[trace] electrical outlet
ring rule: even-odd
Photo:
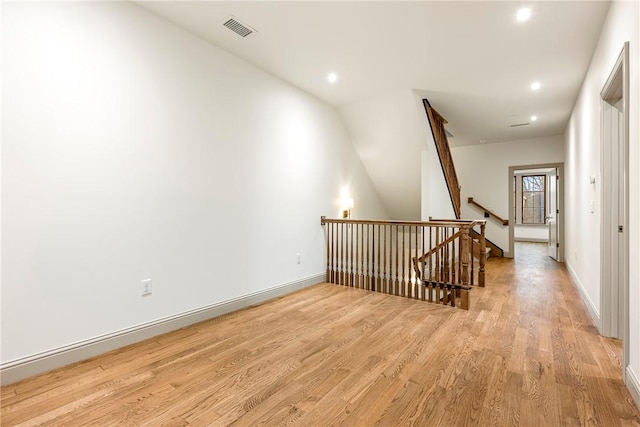
[[[147,296],[152,294],[152,283],[151,279],[145,279],[147,280],[142,280],[142,296]]]
[[[301,254],[298,253],[297,256],[297,264],[301,264]]]

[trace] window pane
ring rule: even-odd
[[[543,217],[541,212],[539,209],[535,209],[534,211],[534,215],[533,222],[538,223],[542,223],[542,221]]]
[[[522,176],[522,224],[545,224],[545,214],[546,210],[545,201],[545,175],[537,175],[533,176]]]

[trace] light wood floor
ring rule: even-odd
[[[640,425],[640,415],[620,379],[620,342],[599,337],[563,267],[546,257],[534,243],[517,246],[518,261],[491,258],[487,268],[487,288],[472,290],[469,312],[325,283],[261,305],[228,315],[2,388],[2,426],[16,425],[103,426],[217,425],[380,426],[414,425],[425,426],[485,426]]]

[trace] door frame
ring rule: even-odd
[[[600,241],[601,245],[600,258],[600,294],[601,300],[600,333],[608,337],[612,331],[612,324],[611,320],[613,297],[612,289],[604,285],[611,282],[604,274],[613,267],[610,258],[606,257],[606,251],[602,247],[607,239],[615,235],[618,240],[620,235],[614,231],[619,225],[623,225],[622,240],[622,246],[623,254],[619,254],[618,258],[622,258],[623,266],[617,285],[618,305],[623,307],[622,332],[617,335],[622,337],[622,378],[626,380],[626,368],[629,360],[629,223],[629,82],[629,42],[625,42],[613,68],[600,94],[600,123],[601,133],[600,137],[601,189],[600,193],[601,207]],[[605,214],[606,209],[611,209],[603,189],[610,179],[612,185],[614,173],[617,177],[620,170],[613,170],[612,164],[605,162],[605,142],[611,140],[605,134],[604,118],[605,112],[604,104],[616,91],[621,91],[623,115],[622,141],[618,138],[618,150],[622,156],[623,190],[616,184],[618,192],[624,199],[622,204],[623,224],[619,224],[618,218],[612,218],[611,214]],[[618,217],[620,214],[618,202]]]
[[[548,193],[546,202],[548,203],[545,215],[545,219],[547,223],[549,238],[547,252],[550,257],[556,261],[558,261],[559,236],[557,220],[557,213],[559,209],[558,180],[558,168],[552,168],[553,173],[550,172],[546,174],[547,180],[545,189]],[[553,207],[553,217],[550,216],[552,205]],[[551,188],[553,188],[553,199],[551,196]],[[553,234],[551,230],[555,231],[555,235],[552,239]],[[552,217],[554,221],[552,226],[551,221]],[[550,255],[553,250],[554,256]],[[555,246],[551,244],[555,242]]]
[[[514,236],[515,224],[513,194],[513,177],[516,171],[521,170],[534,169],[557,168],[558,182],[557,191],[558,203],[557,208],[559,212],[557,214],[558,240],[558,262],[564,262],[564,162],[551,163],[524,165],[510,166],[508,178],[509,182],[508,188],[509,212],[509,251],[505,253],[505,257],[513,258],[515,254]]]

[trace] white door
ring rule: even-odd
[[[624,377],[629,361],[629,309],[633,306],[629,302],[629,236],[627,231],[629,227],[629,184],[628,180],[629,160],[629,43],[625,41],[623,49],[601,93],[601,167],[602,173],[601,182],[600,267],[601,335],[622,339],[622,372]]]
[[[548,197],[547,212],[546,220],[547,220],[549,234],[548,245],[548,255],[552,258],[557,261],[558,257],[558,248],[559,244],[557,223],[558,201],[557,181],[558,179],[557,169],[555,169],[547,174],[547,193]]]
[[[603,334],[607,336],[622,339],[624,320],[624,309],[623,284],[627,260],[626,253],[624,229],[626,208],[625,207],[625,176],[624,121],[622,98],[606,100],[602,105],[602,122],[603,136],[602,159],[603,163],[602,218],[603,223],[601,256],[603,260],[601,267],[603,293],[606,299],[602,302],[607,306],[603,310]]]

